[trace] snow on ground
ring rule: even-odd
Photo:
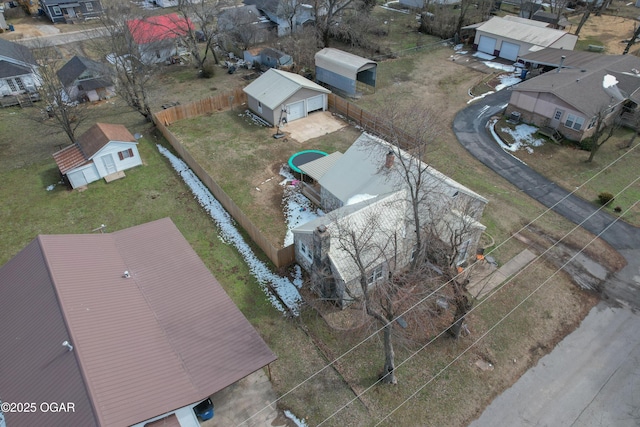
[[[285,179],[279,183],[285,187],[283,197],[283,211],[287,224],[287,230],[284,241],[285,247],[294,243],[292,230],[298,226],[313,220],[320,216],[324,216],[324,212],[320,209],[315,208],[309,199],[304,196],[297,185],[298,181],[294,177],[287,166],[284,164],[279,173]]]
[[[522,81],[520,77],[518,72],[515,72],[515,67],[511,67],[514,69],[508,74],[503,74],[497,77],[501,83],[496,86],[494,91],[489,91],[481,95],[474,97],[466,103],[469,104],[475,101],[483,98],[486,96],[514,85]]]
[[[516,68],[512,65],[508,65],[490,61],[483,61],[483,62],[487,67],[495,69],[502,70],[506,72],[514,72]]]
[[[285,410],[284,413],[286,417],[296,424],[297,427],[307,427],[306,421],[298,419],[295,415],[288,410]]]
[[[501,128],[501,131],[510,135],[514,138],[515,142],[510,145],[506,144],[500,140],[500,145],[506,150],[514,152],[522,148],[523,148],[530,153],[534,152],[532,147],[539,147],[545,142],[541,139],[533,137],[538,128],[536,127],[525,124],[519,124],[513,129],[506,127]]]
[[[477,58],[489,61],[494,59],[497,57],[481,52],[477,52],[472,55]]]
[[[251,273],[256,279],[267,297],[276,309],[284,313],[290,312],[297,317],[302,299],[296,286],[300,286],[302,282],[301,277],[301,270],[297,269],[293,284],[288,278],[275,275],[263,262],[258,259],[236,228],[232,218],[184,162],[162,146],[156,145],[161,154],[168,158],[171,164],[189,187],[197,200],[209,214],[217,226],[222,240],[235,246],[249,267]],[[271,289],[278,294],[279,299],[269,290]],[[286,310],[280,302],[281,300],[286,306]]]

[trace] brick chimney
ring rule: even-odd
[[[394,162],[395,153],[391,150],[387,153],[385,161],[385,168],[389,169],[393,166]]]
[[[330,300],[337,300],[336,284],[332,274],[328,255],[330,248],[330,233],[325,225],[320,225],[313,231],[313,263],[310,274],[311,277],[312,289],[323,298]]]

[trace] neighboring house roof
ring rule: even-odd
[[[125,126],[116,124],[112,124],[96,123],[78,138],[76,143],[61,150],[53,154],[54,159],[60,170],[63,175],[69,171],[90,162],[91,158],[102,148],[112,141],[136,143],[134,136],[129,132]]]
[[[258,9],[274,16],[280,16],[284,20],[286,20],[286,15],[293,12],[294,7],[298,7],[304,5],[310,5],[311,1],[299,0],[245,0],[244,3],[248,5],[255,5]]]
[[[533,20],[552,24],[564,27],[568,26],[572,23],[562,15],[558,16],[556,13],[546,12],[542,10],[537,10],[539,11],[535,12],[532,18]]]
[[[599,53],[561,49],[547,47],[543,49],[525,54],[519,57],[520,62],[528,62],[541,65],[558,67],[562,61],[562,68],[584,68],[592,64],[596,63],[603,58],[610,58],[610,56]],[[565,59],[561,59],[564,55]]]
[[[355,79],[358,72],[378,66],[376,62],[335,48],[324,48],[315,54],[315,65],[322,68],[335,72],[335,73]]]
[[[109,70],[104,64],[79,56],[74,56],[57,72],[57,76],[64,86],[67,87],[71,85],[86,72],[91,77],[82,80],[83,89],[88,90],[103,87],[112,86],[113,83],[109,76]]]
[[[40,2],[44,5],[50,6],[61,5],[72,3],[84,3],[92,1],[90,0],[40,0]]]
[[[600,110],[606,107],[617,104],[624,98],[629,98],[640,104],[640,58],[630,55],[599,55],[599,57],[588,64],[588,69],[563,69],[559,72],[548,72],[514,86],[511,90],[527,92],[546,92],[551,93],[577,110],[583,112],[587,118],[595,116]],[[606,75],[614,76],[618,82],[617,86],[621,96],[612,96],[611,91],[605,91],[603,87],[603,81]]]
[[[25,66],[37,65],[36,61],[34,57],[29,48],[20,44],[3,39],[0,38],[0,60],[6,58],[20,63]]]
[[[544,47],[549,46],[568,34],[566,31],[547,28],[545,23],[530,20],[526,23],[520,22],[525,20],[521,18],[512,17],[508,18],[493,17],[488,21],[477,27],[477,31],[481,31],[508,39],[512,39]]]
[[[274,361],[276,357],[229,297],[169,218],[159,220],[111,233],[74,235],[40,235],[0,269],[0,308],[2,313],[0,383],[3,401],[28,402],[75,402],[75,413],[54,413],[39,411],[27,414],[5,413],[7,425],[40,425],[129,426],[197,402],[221,390]],[[73,348],[71,352],[62,342],[67,340]]]
[[[324,174],[333,167],[336,162],[343,154],[340,152],[334,152],[329,155],[321,157],[317,159],[299,166],[299,167],[304,173],[312,178],[317,181],[321,179]]]
[[[246,94],[256,99],[270,109],[273,110],[302,88],[308,89],[324,93],[331,93],[329,90],[297,74],[275,69],[270,69],[257,79],[243,89]]]
[[[34,71],[27,67],[11,63],[7,61],[0,60],[0,78],[4,78],[25,75],[30,74]]]
[[[147,44],[163,40],[169,40],[179,38],[185,36],[188,32],[190,27],[193,28],[193,24],[190,20],[180,16],[176,13],[171,14],[147,17],[142,19],[127,20],[127,27],[137,45]]]
[[[385,166],[385,156],[392,146],[387,142],[368,134],[363,133],[352,145],[319,180],[319,184],[340,200],[343,204],[347,204],[349,199],[360,194],[379,195],[386,194],[394,191],[404,186],[404,181],[399,174],[389,172]],[[426,168],[425,185],[429,188],[436,188],[446,184],[445,191],[455,192],[460,191],[487,202],[483,197],[431,167],[423,163],[421,167]],[[411,158],[410,154],[400,151],[405,158]],[[397,148],[393,147],[393,151],[398,152]],[[396,159],[394,168],[398,167]]]
[[[240,5],[226,8],[225,8],[220,12],[218,23],[219,27],[226,30],[237,29],[236,27],[246,25],[270,22],[269,19],[264,16],[260,13],[255,5]]]

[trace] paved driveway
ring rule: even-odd
[[[564,339],[551,353],[544,357],[509,389],[499,396],[471,426],[640,426],[640,316],[636,313],[640,308],[640,230],[620,221],[605,212],[596,212],[596,207],[578,197],[574,196],[532,170],[499,147],[488,133],[485,125],[490,117],[501,112],[508,102],[510,91],[506,90],[484,98],[457,114],[453,128],[461,144],[473,155],[488,167],[539,202],[593,233],[599,235],[626,258],[628,265],[605,282],[603,293],[604,299],[622,308],[602,303],[593,309],[578,329]]]

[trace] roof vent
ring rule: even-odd
[[[124,271],[123,276],[123,278],[129,278],[131,277],[129,271]]]
[[[69,352],[73,350],[73,346],[67,341],[64,341],[62,344],[62,346],[67,348]]]

